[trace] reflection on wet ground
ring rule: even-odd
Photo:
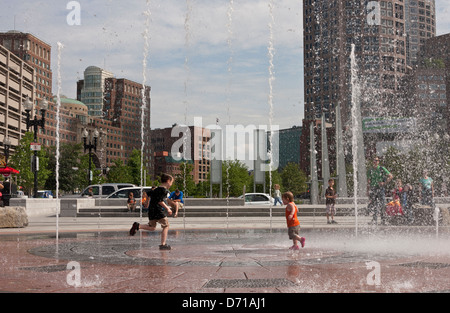
[[[0,236],[1,253],[0,258],[0,291],[42,292],[248,292],[450,292],[450,235],[443,231],[437,240],[432,229],[417,231],[390,228],[389,230],[365,230],[356,236],[352,230],[315,229],[303,231],[302,235],[306,237],[306,247],[297,252],[287,249],[292,244],[285,229],[213,230],[170,230],[168,242],[174,249],[167,251],[159,251],[160,233],[139,232],[132,238],[124,231],[60,233],[57,240],[55,234],[9,234]],[[72,283],[74,277],[79,279],[77,284]]]

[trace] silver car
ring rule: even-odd
[[[274,199],[269,195],[264,193],[247,193],[245,194],[244,202],[245,200],[245,205],[269,205],[274,203]],[[244,196],[240,196],[239,198],[243,198]]]
[[[91,185],[84,189],[85,190],[81,193],[81,197],[89,197],[89,189],[92,188],[92,193],[94,198],[103,198],[107,197],[113,193],[123,188],[131,187],[135,187],[135,185],[130,183],[105,183],[105,184],[98,185],[100,184],[95,185]]]
[[[107,196],[108,199],[127,199],[131,191],[132,193],[133,191],[133,195],[136,200],[140,200],[141,196],[141,189],[147,193],[148,195],[153,187],[140,187],[136,186],[134,187],[129,187],[121,189]]]

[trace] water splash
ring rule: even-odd
[[[59,187],[59,170],[60,166],[59,162],[60,156],[60,123],[61,93],[62,78],[61,77],[61,56],[62,50],[64,46],[61,42],[57,42],[58,51],[57,64],[57,101],[56,124],[56,168],[55,172],[56,182],[56,191],[55,193],[57,206],[56,207],[56,242],[58,243],[59,237],[59,215],[60,210]],[[56,249],[58,250],[58,244]]]
[[[317,204],[318,202],[318,180],[317,167],[316,156],[317,154],[315,140],[315,136],[314,129],[315,127],[313,122],[311,122],[310,125],[310,173],[311,181],[310,196],[311,204]]]
[[[268,102],[269,108],[269,130],[270,134],[269,143],[269,151],[268,155],[269,161],[269,194],[272,194],[272,181],[273,149],[273,131],[272,127],[273,117],[273,84],[275,79],[274,68],[274,52],[275,54],[274,45],[274,34],[273,30],[275,22],[274,18],[273,9],[274,5],[273,0],[270,0],[268,5],[269,7],[269,15],[270,19],[269,24],[269,41],[268,45],[269,67],[269,80],[268,78],[269,88]],[[270,218],[270,229],[272,229],[272,203],[271,201],[269,206]]]
[[[233,65],[233,58],[234,54],[233,47],[233,31],[232,27],[233,23],[234,3],[234,1],[230,0],[228,9],[227,13],[228,19],[227,27],[228,33],[227,43],[230,55],[229,56],[227,64],[228,66],[228,76],[229,76],[227,92],[227,109],[228,123],[230,123],[230,105],[231,101],[230,97],[231,93],[231,87],[233,79],[233,71],[232,73]]]
[[[184,102],[185,108],[184,106],[185,112],[184,110],[185,125],[187,125],[188,101],[187,102],[188,92],[188,86],[190,78],[190,72],[189,57],[188,52],[190,48],[190,41],[191,31],[190,22],[192,11],[192,5],[190,0],[186,0],[186,14],[184,23],[185,37],[185,48],[186,52],[184,66],[186,73],[186,78],[184,84],[184,94],[185,98]]]
[[[231,124],[230,105],[231,101],[230,97],[231,93],[231,87],[233,75],[232,69],[233,63],[233,46],[232,42],[233,38],[233,31],[232,27],[233,23],[234,1],[230,0],[228,9],[227,13],[228,21],[227,25],[228,35],[227,43],[230,55],[227,63],[228,65],[228,72],[229,80],[228,78],[227,97],[227,108],[228,124]],[[230,186],[230,181],[229,177],[230,173],[231,161],[226,163],[226,177],[227,187],[226,206],[227,210],[226,211],[226,224],[228,230],[229,224],[229,208]]]
[[[188,161],[187,163],[187,139],[189,131],[189,128],[187,124],[188,106],[188,86],[190,79],[189,51],[190,49],[190,39],[191,33],[190,26],[190,22],[192,11],[192,5],[190,0],[186,0],[186,12],[184,24],[185,34],[185,48],[186,52],[184,66],[186,74],[186,78],[184,84],[184,118],[185,132],[183,136],[183,158],[184,162],[183,173],[183,189],[184,197],[188,196],[187,186],[186,182],[187,170]],[[183,224],[185,229],[185,212],[186,208],[184,205],[183,210]]]
[[[354,200],[355,222],[355,234],[358,235],[358,212],[357,208],[358,184],[358,167],[357,163],[358,157],[358,143],[357,134],[358,124],[360,120],[357,115],[358,111],[357,106],[359,105],[358,101],[360,92],[359,87],[357,75],[356,61],[355,56],[355,44],[352,44],[351,47],[351,89],[352,93],[351,98],[352,106],[351,110],[352,114],[352,134],[353,132],[352,141],[353,167],[354,194]]]
[[[143,188],[143,178],[144,156],[145,143],[144,136],[144,129],[145,113],[147,106],[146,90],[147,78],[146,74],[147,70],[147,60],[149,53],[149,27],[151,15],[150,4],[150,0],[146,0],[147,9],[143,13],[145,17],[144,34],[143,32],[144,44],[143,59],[142,63],[143,67],[142,73],[143,77],[142,83],[141,98],[142,98],[141,103],[141,161],[140,176],[141,196],[142,198]],[[142,222],[142,205],[140,205],[140,222]],[[150,110],[148,110],[147,114],[150,114]]]
[[[186,0],[186,12],[184,24],[185,36],[185,51],[186,53],[185,58],[184,67],[186,74],[184,85],[184,122],[187,127],[188,104],[188,87],[190,79],[190,66],[189,53],[191,42],[190,43],[191,31],[191,27],[190,23],[192,12],[192,5],[190,0]],[[185,152],[183,149],[184,155],[185,157]],[[184,138],[186,139],[186,135]]]
[[[343,143],[342,125],[341,118],[340,105],[336,105],[336,127],[335,125],[336,132],[336,167],[338,179],[338,195],[343,198],[348,197],[347,185],[346,180],[346,176],[345,159]]]
[[[358,221],[357,198],[365,196],[367,188],[367,176],[365,164],[365,157],[363,136],[362,127],[362,122],[360,106],[361,90],[361,85],[358,78],[358,67],[356,62],[355,49],[355,44],[351,44],[351,53],[350,57],[351,65],[351,99],[352,105],[351,109],[352,123],[352,143],[353,165],[354,195],[355,219],[355,232],[357,235],[358,229]]]

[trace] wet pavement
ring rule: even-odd
[[[302,234],[306,239],[306,245],[298,251],[288,250],[292,243],[288,238],[286,228],[187,229],[183,228],[170,230],[168,242],[173,248],[169,251],[159,251],[160,231],[150,232],[140,231],[131,238],[127,233],[129,229],[66,231],[57,234],[46,231],[41,232],[21,230],[0,231],[0,292],[61,293],[287,293],[317,292],[322,293],[370,293],[405,292],[445,293],[450,292],[450,236],[448,228],[441,229],[437,239],[434,227],[371,227],[361,228],[356,235],[353,227],[328,227],[302,228]]]

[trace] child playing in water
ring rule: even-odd
[[[276,206],[279,201],[280,205],[283,205],[281,199],[281,195],[280,186],[279,184],[275,184],[274,187],[274,191],[273,195],[274,199],[274,206]]]
[[[148,215],[149,219],[149,224],[141,224],[134,222],[129,232],[130,236],[134,236],[137,230],[155,231],[158,222],[162,228],[161,237],[161,245],[159,246],[160,250],[171,250],[170,246],[166,244],[166,240],[168,236],[169,228],[169,224],[167,216],[172,214],[170,207],[164,202],[167,198],[168,191],[171,186],[173,182],[173,176],[166,174],[161,174],[161,183],[159,187],[152,191],[150,196],[149,211]]]
[[[336,223],[338,223],[334,220],[334,216],[336,213],[335,204],[337,196],[336,192],[333,187],[334,185],[334,180],[329,178],[328,183],[329,187],[327,188],[325,192],[326,204],[326,210],[327,224]],[[329,218],[331,214],[331,222],[330,222]]]
[[[292,192],[287,192],[283,193],[282,198],[283,204],[286,205],[286,218],[288,230],[289,239],[293,239],[293,246],[289,248],[292,250],[299,250],[298,241],[303,248],[305,244],[305,238],[299,236],[300,227],[300,223],[297,217],[298,209],[294,202],[294,198]]]

